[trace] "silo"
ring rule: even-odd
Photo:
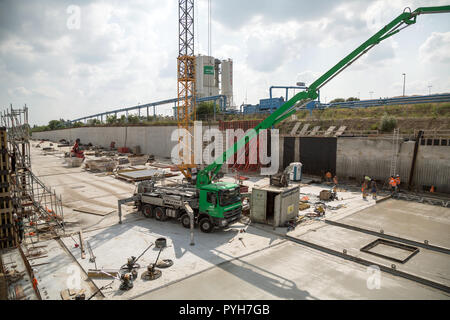
[[[222,69],[221,82],[222,90],[221,94],[226,96],[227,98],[227,108],[229,108],[234,105],[233,104],[233,61],[230,59],[226,60],[222,60]]]
[[[214,96],[219,94],[219,90],[215,75],[216,72],[215,59],[214,57],[200,55],[196,57],[196,93],[197,97],[203,97]]]
[[[196,75],[196,96],[199,97],[204,97],[203,86],[203,71],[202,73],[203,67],[203,56],[199,55],[197,56],[196,57],[195,67]]]

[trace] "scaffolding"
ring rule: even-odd
[[[6,128],[2,127],[0,130],[0,249],[15,247],[17,244],[17,233],[15,233],[13,216],[14,212],[14,208],[12,203],[10,167],[9,157],[7,147],[7,135]]]
[[[62,201],[61,196],[57,196],[56,192],[47,186],[32,172],[30,152],[30,127],[28,121],[28,109],[26,105],[21,109],[14,109],[11,104],[10,108],[2,112],[1,117],[1,125],[6,128],[7,132],[8,153],[11,160],[11,195],[13,206],[18,217],[23,219],[25,227],[25,236],[32,243],[40,241],[41,236],[50,232],[53,236],[57,236],[64,232],[64,221]]]

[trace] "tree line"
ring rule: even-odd
[[[115,115],[108,115],[104,121],[97,119],[89,119],[86,123],[80,122],[72,123],[63,119],[56,120],[52,120],[46,125],[39,126],[35,125],[31,128],[31,132],[39,132],[81,127],[85,126],[106,125],[117,125],[147,123],[171,124],[176,123],[175,117],[167,116],[140,116],[137,114],[129,114],[127,118],[126,114],[119,117]],[[200,102],[196,108],[196,117],[200,120],[204,120],[214,115],[214,102]],[[220,114],[220,108],[216,103],[216,114]]]

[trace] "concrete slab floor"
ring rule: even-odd
[[[33,288],[32,284],[32,280],[29,275],[26,268],[25,264],[18,249],[14,248],[15,249],[4,250],[0,252],[5,271],[9,270],[10,271],[16,270],[14,271],[24,274],[23,278],[14,283],[11,283],[8,287],[9,295],[8,293],[9,299],[16,299],[15,288],[20,286],[23,290],[24,300],[39,300]]]
[[[403,261],[407,259],[411,256],[413,252],[410,250],[406,250],[402,248],[396,247],[393,246],[387,243],[379,243],[374,247],[368,250],[370,252],[376,254],[384,255],[384,256],[393,258],[399,260]]]
[[[79,266],[77,262],[66,252],[65,248],[61,246],[59,241],[53,240],[48,241],[39,242],[38,246],[46,246],[40,250],[45,250],[45,257],[32,261],[31,265],[34,270],[38,282],[38,286],[43,300],[61,300],[61,289],[71,288],[79,290],[84,289],[87,297],[89,297],[98,290]],[[102,298],[100,294],[93,298],[94,300]]]
[[[367,234],[330,225],[325,226],[302,235],[297,238],[341,252],[346,249],[349,255],[359,257],[363,259],[389,267],[394,263],[397,270],[402,271],[449,286],[450,286],[450,256],[446,254],[420,248],[419,253],[414,256],[404,264],[385,259],[359,250],[379,238]]]
[[[119,283],[117,282],[110,293],[105,293],[109,299],[125,299],[179,280],[205,270],[223,262],[267,248],[283,241],[278,237],[253,228],[247,228],[247,232],[243,233],[238,232],[246,226],[239,224],[235,224],[229,229],[208,234],[195,230],[195,246],[189,246],[189,231],[181,226],[179,222],[174,221],[160,222],[153,219],[147,219],[132,223],[128,223],[90,232],[83,232],[85,241],[89,241],[94,254],[97,258],[97,267],[107,269],[118,269],[126,263],[127,258],[133,256],[137,257],[153,242],[158,238],[163,237],[167,238],[169,247],[163,250],[160,258],[174,260],[174,266],[163,270],[163,276],[155,281],[149,282],[144,281],[139,278],[135,281],[133,290],[126,292],[117,291]],[[72,238],[63,238],[62,240],[86,271],[90,268],[94,269],[94,264],[90,263],[88,257],[82,260],[80,248],[75,248]],[[149,264],[155,262],[159,250],[153,247],[137,262],[140,264],[139,277]],[[112,280],[94,280],[99,287]]]
[[[355,214],[339,220],[339,222],[352,225],[371,230],[376,231],[384,230],[385,233],[417,241],[422,243],[426,240],[435,245],[450,248],[450,208],[435,206],[400,200],[389,200],[379,204],[375,207],[367,208]]]
[[[371,273],[365,267],[336,258],[304,247],[291,242],[285,242],[278,245],[245,257],[225,263],[177,283],[137,296],[136,299],[177,299],[200,300],[212,299],[223,300],[241,300],[254,299],[258,300],[273,299],[307,300],[328,299],[372,299],[376,300],[395,299],[449,299],[449,296],[439,291],[420,285],[408,280],[391,276],[385,273],[381,274],[379,286],[373,287],[370,283]]]

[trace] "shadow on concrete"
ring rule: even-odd
[[[315,299],[309,292],[299,289],[293,281],[283,277],[241,259],[264,250],[273,245],[274,241],[280,237],[254,228],[249,228],[241,223],[235,224],[224,230],[217,230],[210,234],[202,233],[197,226],[194,232],[195,246],[190,246],[190,236],[189,229],[183,228],[180,222],[174,219],[163,222],[145,218],[139,213],[135,214],[131,213],[124,216],[122,225],[116,224],[103,228],[99,228],[99,232],[91,236],[88,241],[97,258],[101,259],[100,255],[96,254],[96,249],[106,242],[119,237],[132,229],[137,228],[136,232],[142,232],[143,247],[148,245],[148,239],[145,240],[145,236],[153,237],[160,235],[171,240],[168,245],[173,247],[175,258],[180,259],[188,252],[215,265],[163,286],[152,289],[135,297],[141,297],[149,294],[154,291],[178,282],[194,277],[206,277],[206,286],[218,279],[208,279],[207,271],[218,268],[229,273],[243,281],[281,299]],[[257,248],[237,258],[217,248],[234,241],[238,241],[241,234],[244,238],[246,233],[262,237],[269,238],[269,245],[265,244],[263,248]],[[159,250],[154,247],[145,254],[149,260],[155,260]],[[117,260],[125,262],[129,256],[138,256],[142,252],[128,252],[127,256],[117,257]],[[117,291],[112,296],[122,296],[127,292]],[[146,266],[141,266],[139,273],[143,272]],[[245,233],[239,233],[243,229],[247,229]]]

